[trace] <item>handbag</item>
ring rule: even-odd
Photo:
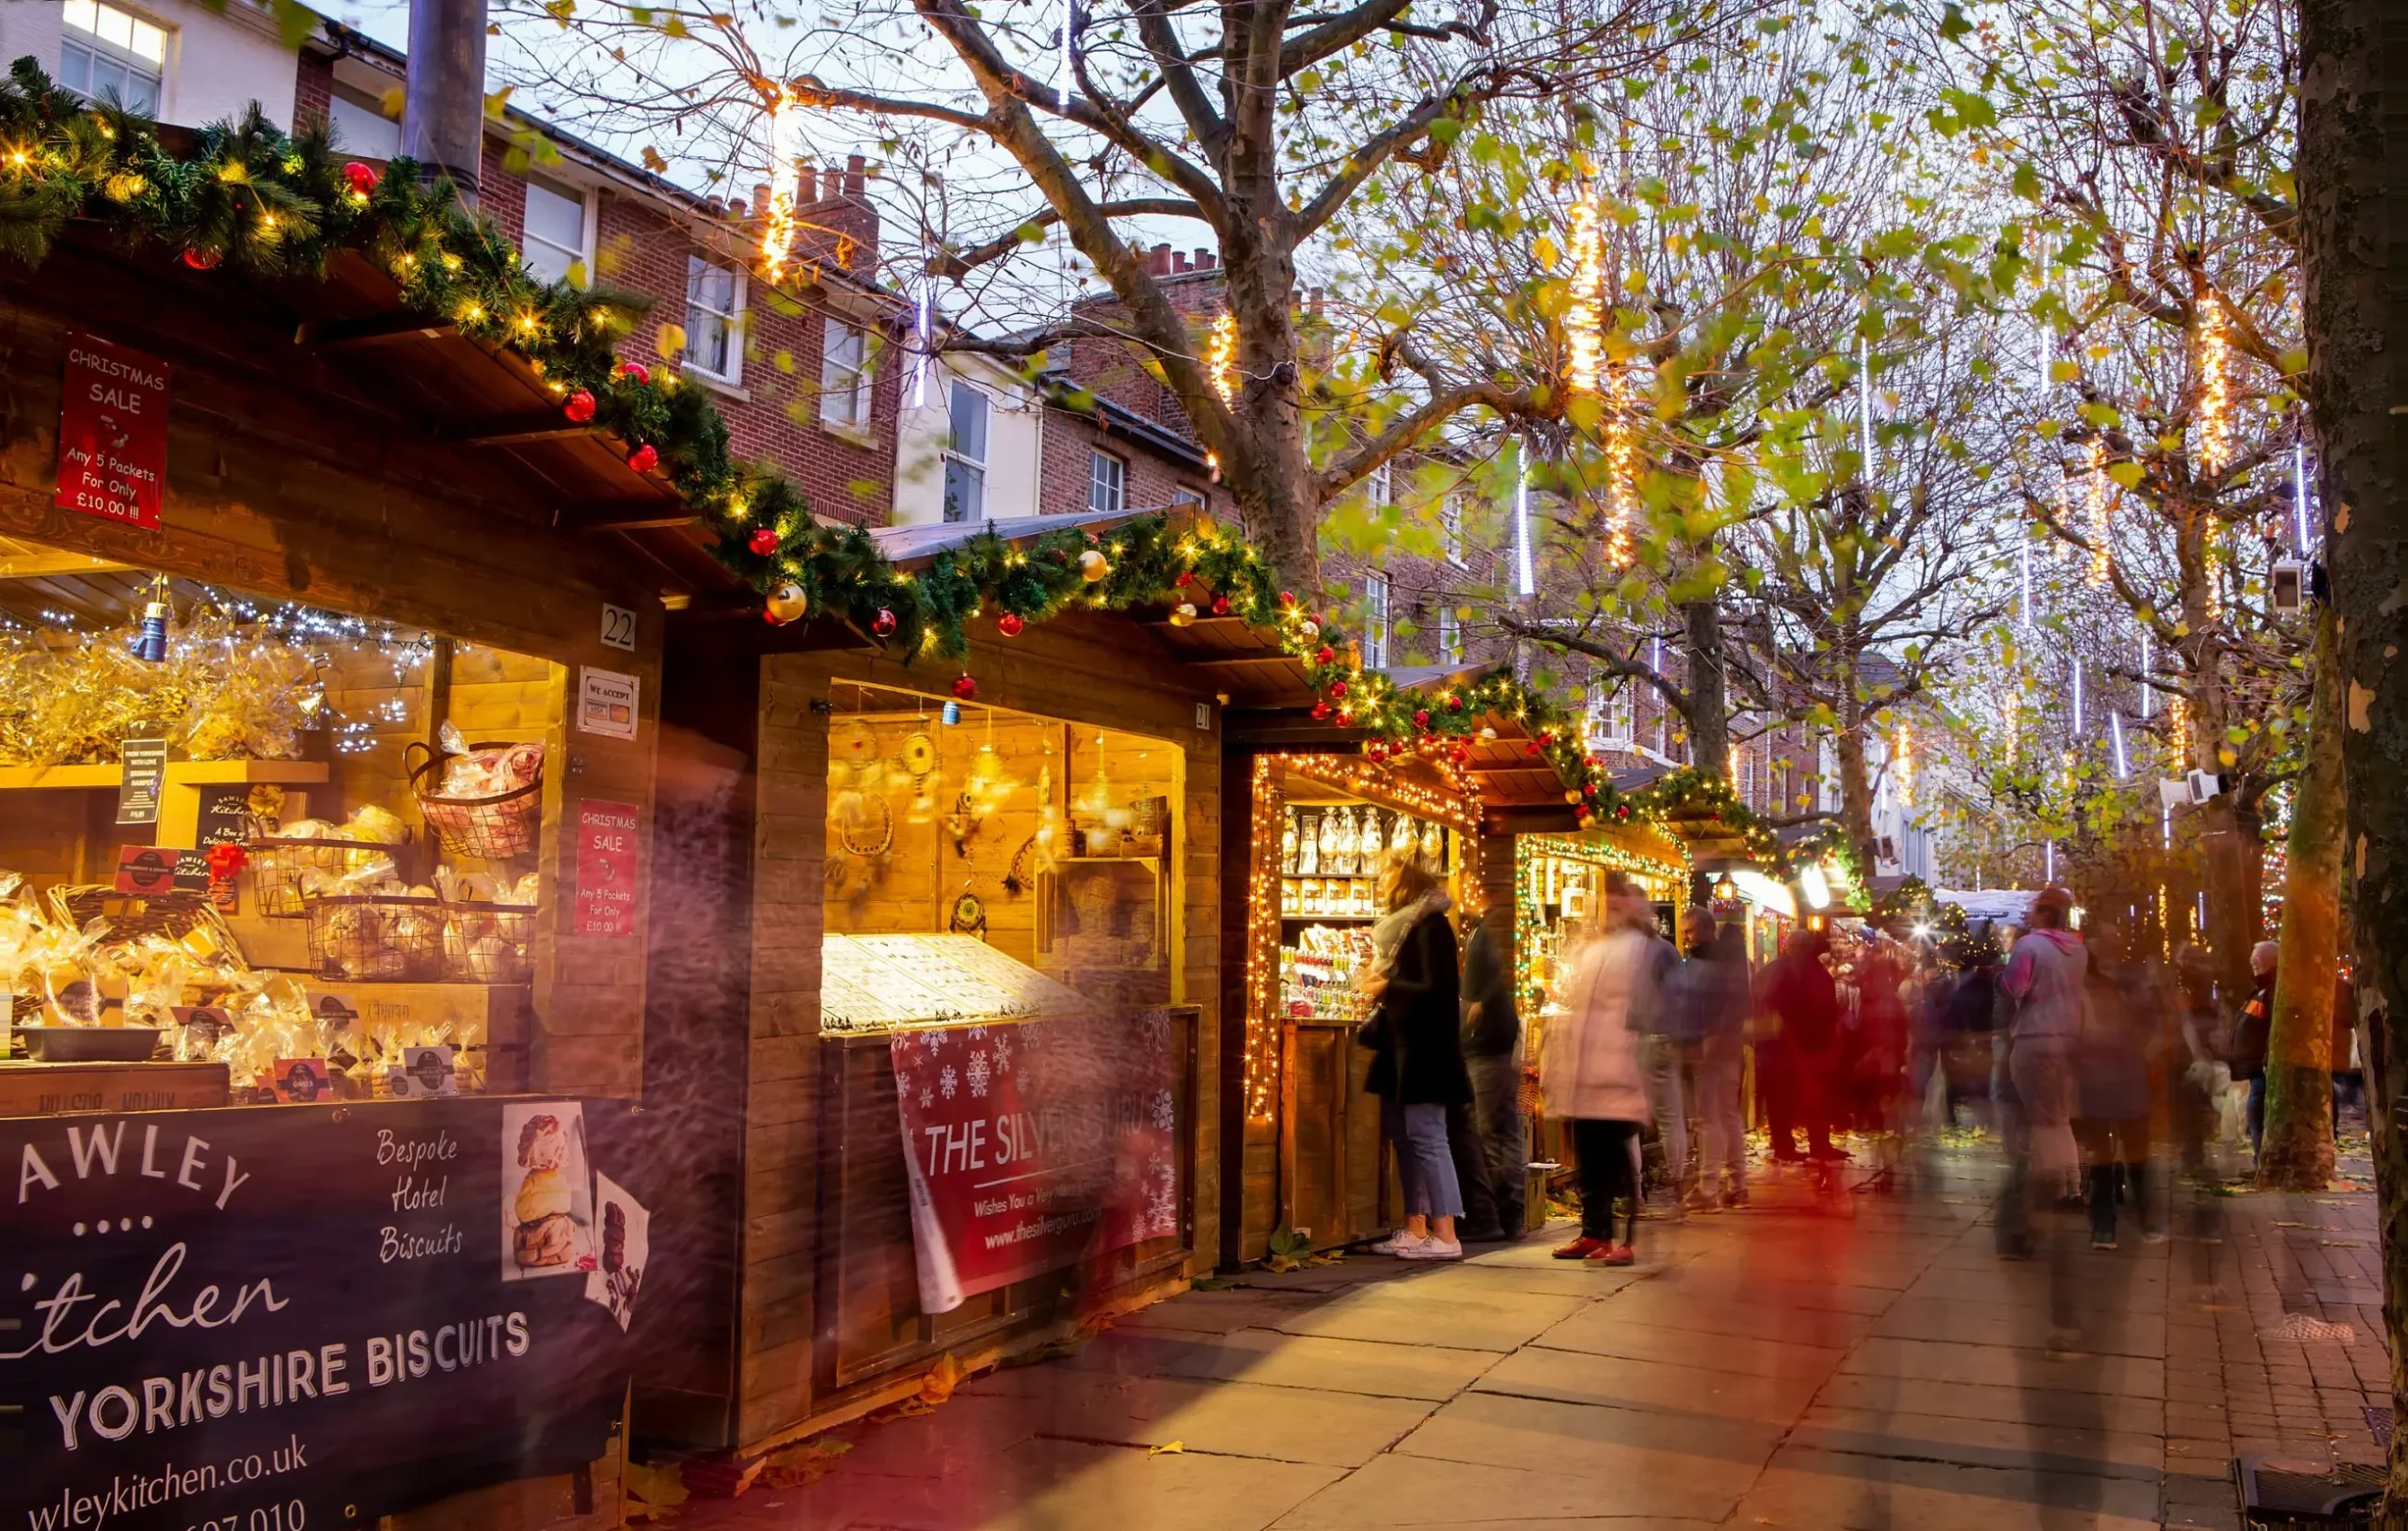
[[[1357,1045],[1375,1051],[1384,1050],[1391,1046],[1392,1027],[1385,1005],[1376,1005],[1370,1016],[1356,1025],[1352,1035]]]

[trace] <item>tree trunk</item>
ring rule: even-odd
[[[2322,1191],[2334,1167],[2331,1033],[2340,952],[2339,921],[2343,801],[2337,639],[2330,608],[2320,613],[2315,652],[2314,699],[2305,764],[2293,796],[2276,986],[2269,1043],[2263,1147],[2258,1165],[2258,1183],[2273,1190]]]
[[[1838,723],[1832,741],[1839,774],[1841,827],[1856,855],[1860,875],[1869,880],[1877,868],[1877,848],[1872,820],[1873,790],[1866,760],[1863,705],[1857,694],[1857,669],[1853,655],[1845,655],[1836,680],[1839,702]],[[1868,887],[1861,890],[1869,902],[1871,894]]]
[[[1721,608],[1718,594],[1682,606],[1688,703],[1685,718],[1689,731],[1692,764],[1700,770],[1728,780],[1730,763],[1728,694]]]
[[[1297,390],[1298,340],[1294,311],[1294,271],[1291,252],[1274,244],[1249,249],[1244,242],[1230,247],[1230,262],[1224,268],[1225,300],[1237,325],[1239,390],[1231,407],[1232,428],[1219,455],[1223,479],[1239,503],[1250,538],[1270,563],[1283,588],[1309,607],[1323,598],[1318,545],[1320,506]],[[1203,401],[1189,405],[1199,414]]]
[[[2398,357],[2408,343],[2408,302],[2392,291],[2386,267],[2390,243],[2408,223],[2408,124],[2384,84],[2408,81],[2408,30],[2390,0],[2303,0],[2299,172],[2309,400],[2319,434],[2339,676],[2348,841],[2343,849],[2356,922],[2359,983],[2378,985],[2388,1020],[2370,1035],[2369,1093],[2395,1409],[2408,1418],[2408,1139],[2392,1114],[2408,1080],[2400,1026],[2408,1020],[2408,792],[2402,792],[2400,762],[2408,758],[2408,668],[2396,657],[2408,644],[2408,533],[2400,483],[2399,427],[2388,410],[2400,397]],[[2408,1429],[2392,1435],[2387,1492],[2378,1524],[2408,1529]]]

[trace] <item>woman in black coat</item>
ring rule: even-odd
[[[1375,1050],[1366,1087],[1383,1098],[1385,1120],[1396,1147],[1408,1216],[1404,1230],[1383,1248],[1407,1259],[1456,1259],[1463,1254],[1454,1224],[1465,1209],[1445,1128],[1449,1107],[1469,1103],[1472,1089],[1461,1049],[1458,952],[1455,932],[1446,917],[1449,900],[1435,879],[1415,860],[1400,860],[1382,875],[1383,906],[1390,912],[1373,928],[1374,964],[1363,986],[1377,1006],[1364,1038]]]

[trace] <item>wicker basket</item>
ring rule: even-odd
[[[447,934],[444,946],[450,976],[458,981],[482,984],[521,984],[531,976],[531,945],[536,909],[531,906],[480,903],[453,903],[446,906]]]
[[[327,839],[291,838],[263,835],[255,831],[246,844],[251,858],[246,872],[252,881],[254,913],[261,917],[297,919],[305,916],[305,883],[311,873],[338,878],[353,865],[350,858],[363,853],[386,855],[398,864],[406,849],[405,844]]]
[[[442,978],[444,967],[444,905],[436,898],[387,895],[323,895],[305,899],[308,945],[312,969],[323,978],[341,981],[431,981]]]
[[[443,848],[456,855],[499,860],[531,854],[537,848],[542,809],[542,770],[523,787],[499,796],[478,798],[452,797],[439,791],[447,763],[456,757],[419,741],[410,741],[404,752],[413,792],[429,831]],[[469,748],[474,752],[509,749],[507,742],[475,742]]]
[[[105,920],[111,940],[132,940],[153,935],[180,941],[197,929],[205,930],[222,951],[235,955],[241,951],[208,893],[195,890],[150,894],[120,893],[109,885],[57,885],[46,894],[58,922],[80,932],[93,920]]]

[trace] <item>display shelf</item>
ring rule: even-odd
[[[1283,911],[1281,916],[1282,923],[1307,924],[1311,923],[1339,924],[1375,923],[1382,916],[1374,914],[1351,915],[1338,914],[1292,913]]]
[[[1128,864],[1140,865],[1151,870],[1158,870],[1161,860],[1159,855],[1114,855],[1102,856],[1081,855],[1060,857],[1056,864],[1063,867],[1100,864]]]
[[[234,759],[216,761],[170,761],[166,767],[165,786],[171,787],[249,783],[316,784],[330,781],[330,767],[325,762]],[[0,790],[119,789],[123,783],[123,766],[116,764],[50,766],[26,765],[0,766]]]

